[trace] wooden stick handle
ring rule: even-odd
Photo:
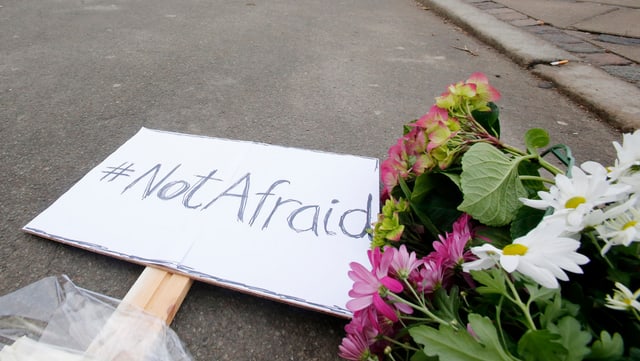
[[[145,269],[126,295],[121,302],[142,308],[147,312],[163,320],[168,324],[171,323],[188,292],[193,282],[193,280],[186,276],[171,273],[160,269],[148,266]]]
[[[171,323],[188,292],[193,281],[189,277],[172,273],[156,268],[147,266],[123,299],[118,307],[86,351],[88,355],[94,355],[109,356],[108,360],[131,361],[144,359],[144,355],[151,352],[155,339],[161,335],[162,328],[161,320],[167,325]],[[159,319],[148,318],[133,318],[126,316],[135,310],[131,305],[143,310]]]

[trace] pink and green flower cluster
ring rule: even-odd
[[[410,179],[436,168],[445,169],[452,165],[457,159],[466,146],[478,139],[491,138],[490,134],[474,120],[473,113],[490,111],[490,102],[497,101],[501,96],[496,89],[489,85],[487,77],[481,73],[475,73],[466,81],[450,85],[445,93],[436,98],[436,103],[424,116],[409,124],[408,131],[389,149],[388,158],[381,164],[381,175],[384,188],[383,193],[384,198],[388,197],[390,192],[398,183],[399,178]]]

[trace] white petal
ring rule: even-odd
[[[556,176],[555,181],[556,186],[561,193],[562,194],[571,193],[574,189],[574,184],[571,179],[564,175],[560,174]],[[574,168],[574,170],[580,168]]]
[[[485,243],[484,245],[473,247],[470,249],[472,253],[479,257],[485,257],[490,255],[491,254],[502,254],[502,250],[501,250],[490,244]]]
[[[469,262],[463,263],[462,266],[464,272],[468,273],[472,270],[482,270],[487,269],[492,267],[497,263],[491,258],[482,258],[477,260]]]
[[[513,255],[502,255],[500,258],[500,263],[505,270],[510,273],[514,272],[518,266],[521,256]]]
[[[558,288],[559,285],[555,277],[547,270],[535,267],[530,264],[526,262],[520,262],[518,270],[521,273],[528,276],[538,283],[544,287],[551,288]]]
[[[532,208],[544,210],[550,206],[549,202],[542,200],[535,200],[524,198],[519,198],[520,201],[524,204]]]

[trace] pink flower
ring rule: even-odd
[[[403,243],[398,249],[391,247],[386,247],[384,252],[392,252],[393,255],[391,263],[391,267],[392,273],[401,279],[408,279],[409,277],[423,262],[422,260],[417,260],[415,252],[408,253],[406,246]]]
[[[467,214],[463,214],[453,223],[453,229],[451,233],[445,233],[445,236],[439,235],[440,241],[433,242],[434,251],[447,267],[453,268],[467,260],[469,260],[472,255],[470,251],[465,251],[465,247],[472,237],[472,232],[470,226],[471,217]]]
[[[434,149],[446,143],[451,137],[455,135],[455,131],[459,128],[456,120],[450,118],[447,110],[433,105],[429,112],[415,122],[415,126],[422,128],[428,136],[427,152],[430,152]]]
[[[461,99],[465,98],[469,99],[476,96],[476,88],[475,84],[468,84],[461,82],[457,82],[459,83],[449,85],[446,92],[442,93],[439,97],[436,98],[436,106],[443,109],[451,109],[459,105]]]
[[[373,305],[362,310],[355,312],[351,321],[348,325],[344,326],[347,333],[359,332],[364,333],[371,339],[376,338],[381,335],[391,336],[395,333],[394,326],[394,322],[377,312],[376,308]]]
[[[443,285],[445,275],[446,267],[444,264],[443,259],[436,257],[430,257],[428,256],[423,258],[423,262],[422,267],[419,268],[418,276],[414,280],[417,286],[417,291],[428,294],[433,292]]]
[[[383,199],[389,198],[387,196],[398,183],[398,177],[406,178],[408,176],[410,167],[409,161],[405,144],[404,136],[398,139],[397,143],[389,148],[388,153],[388,158],[383,161],[381,165],[381,179],[384,187],[383,194]]]
[[[450,85],[447,89],[441,96],[436,98],[436,105],[441,108],[454,112],[454,114],[464,113],[475,110],[486,111],[490,110],[487,103],[492,101],[496,101],[500,99],[500,93],[488,83],[488,78],[482,73],[474,73],[464,82],[460,82]]]
[[[471,83],[476,85],[476,91],[477,95],[485,101],[490,101],[494,102],[499,100],[501,96],[498,90],[492,87],[489,83],[488,79],[485,74],[478,72],[472,74],[466,82]]]
[[[370,340],[374,340],[379,335],[382,328],[377,313],[373,307],[368,307],[363,310],[355,312],[351,320],[344,328],[346,333],[350,334],[353,333],[360,333]]]
[[[392,307],[382,298],[386,296],[389,291],[396,293],[401,292],[403,288],[402,284],[388,275],[392,256],[392,253],[382,253],[378,247],[368,253],[372,268],[371,272],[355,261],[350,264],[351,270],[347,275],[355,282],[348,295],[354,299],[347,302],[347,308],[353,312],[362,310],[372,305],[384,316],[395,322],[398,318],[393,307]]]
[[[369,346],[374,342],[370,339],[363,333],[349,333],[342,339],[342,343],[339,347],[339,356],[344,359],[356,361],[369,360],[371,359],[372,353]]]
[[[422,174],[427,170],[433,168],[434,162],[426,150],[427,142],[425,136],[425,132],[419,128],[414,128],[403,137],[407,154],[410,160],[410,169],[411,173],[417,176]]]

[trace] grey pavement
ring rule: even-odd
[[[536,74],[547,79],[574,100],[586,106],[619,128],[629,130],[640,128],[640,6],[640,2],[633,0],[601,0],[595,1],[561,0],[419,0],[423,4],[432,8],[513,59]],[[560,65],[550,65],[560,61]]]
[[[236,1],[106,0],[0,1],[0,276],[0,296],[45,277],[66,273],[78,286],[121,299],[142,271],[142,267],[25,234],[19,230],[142,127],[383,158],[402,131],[403,124],[424,114],[447,85],[481,70],[504,95],[499,102],[504,141],[521,146],[523,132],[532,126],[549,129],[553,142],[569,144],[579,161],[593,160],[609,164],[615,155],[611,142],[621,137],[604,112],[593,112],[578,103],[535,64],[532,72],[511,54],[410,0],[246,0]],[[336,360],[345,320],[197,282],[171,325],[197,360]],[[519,29],[486,13],[485,28]],[[522,38],[544,51],[558,48],[534,36]],[[577,61],[556,68],[562,76],[582,63]],[[632,112],[638,97],[627,100]],[[242,255],[233,255],[242,268]],[[300,282],[305,282],[304,270],[300,270]]]

